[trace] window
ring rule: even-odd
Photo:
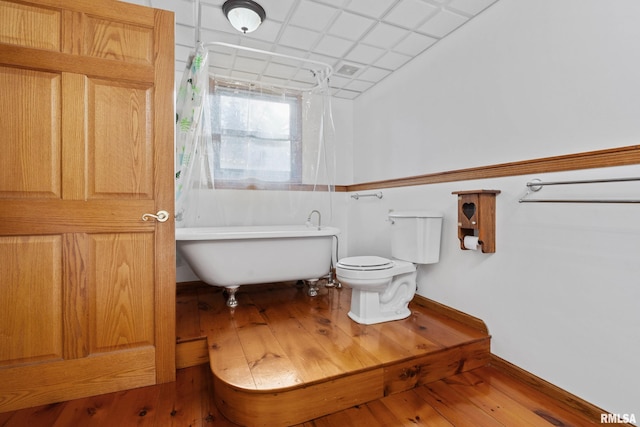
[[[301,102],[300,97],[259,92],[217,84],[212,94],[211,116],[214,151],[214,177],[216,184],[228,185],[257,182],[300,183],[302,175],[301,112]]]

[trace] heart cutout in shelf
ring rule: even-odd
[[[474,203],[464,203],[462,206],[462,211],[466,218],[469,220],[474,216],[476,211],[476,207]]]

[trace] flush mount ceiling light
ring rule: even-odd
[[[233,27],[246,34],[255,31],[266,18],[265,10],[257,3],[251,0],[227,0],[222,6],[222,10],[225,15]]]

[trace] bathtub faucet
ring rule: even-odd
[[[318,217],[318,224],[317,229],[320,230],[321,228],[321,213],[317,210],[312,210],[307,219],[307,224],[311,224],[311,218],[314,213],[317,213]]]

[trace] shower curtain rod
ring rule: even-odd
[[[326,69],[327,73],[326,79],[331,76],[333,72],[333,67],[330,65],[320,61],[311,60],[284,54],[277,53],[249,47],[222,42],[215,42],[211,42],[203,43],[203,45],[206,49],[212,46],[220,46],[262,54],[269,56],[271,56],[293,60],[302,63],[306,63],[318,65]]]
[[[202,43],[203,47],[209,50],[210,47],[219,46],[261,54],[265,55],[293,60],[305,65],[305,63],[318,65],[324,69],[320,70],[309,68],[315,77],[317,73],[325,73],[321,77],[324,79],[328,80],[333,73],[333,68],[328,64],[318,61],[272,52],[244,46],[236,45],[224,42],[213,42]],[[293,90],[302,91],[302,92],[312,90],[322,86],[319,80],[315,85],[308,83],[310,87],[290,86],[280,85],[276,83],[266,83],[270,86]],[[253,83],[252,80],[228,76],[222,75],[218,75],[218,76],[226,79],[239,81],[247,83]]]
[[[314,74],[320,71],[324,71],[326,75],[322,78],[329,79],[333,73],[333,67],[330,65],[323,62],[314,60],[301,58],[289,55],[277,53],[249,47],[231,44],[230,43],[213,41],[211,42],[203,43],[203,46],[208,49],[213,46],[221,46],[265,55],[275,57],[296,61],[302,64],[313,64],[322,67],[324,70],[318,70],[310,69]],[[201,41],[201,9],[200,0],[194,0],[194,14],[196,18],[195,41],[196,47]],[[281,85],[271,84],[272,86],[276,86],[303,91],[313,89],[319,86],[319,83],[309,88],[291,87],[285,87]],[[248,82],[248,80],[233,78],[234,80],[238,80]],[[225,77],[232,79],[230,76],[220,76]]]

